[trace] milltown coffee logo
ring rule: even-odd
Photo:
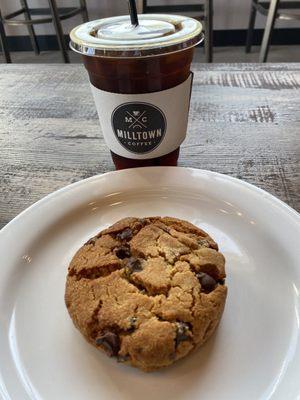
[[[162,141],[165,134],[167,125],[164,113],[157,107],[148,103],[140,102],[131,102],[129,103],[125,103],[119,106],[113,111],[111,121],[113,129],[117,139],[122,146],[131,152],[139,154],[147,153],[155,149]]]

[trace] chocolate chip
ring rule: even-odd
[[[203,291],[205,293],[209,293],[214,290],[217,284],[216,280],[209,275],[203,272],[199,272],[197,275],[197,277],[201,285],[201,291]]]
[[[140,260],[133,257],[132,257],[128,259],[127,265],[126,267],[129,273],[138,272],[142,271],[142,265]]]
[[[117,239],[122,240],[128,240],[132,238],[133,234],[132,229],[128,227],[129,228],[126,228],[121,232],[117,234]]]
[[[128,247],[123,246],[121,247],[116,249],[115,253],[118,258],[121,259],[129,258],[131,255],[130,248]]]
[[[141,219],[138,219],[138,223],[143,227],[148,224],[147,220],[143,218],[139,218]]]
[[[117,356],[118,353],[120,348],[120,341],[119,336],[112,332],[108,332],[103,335],[97,338],[96,340],[96,344],[102,346],[106,352],[110,357],[115,356]]]
[[[189,330],[189,326],[187,323],[181,322],[176,322],[176,330],[177,328],[176,335],[176,347],[183,341],[185,341],[189,339],[191,337],[188,335],[187,334]]]

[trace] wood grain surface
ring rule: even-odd
[[[221,64],[211,65],[193,64],[195,74],[187,139],[181,149],[180,166],[201,168],[216,171],[242,179],[268,191],[300,211],[300,64]],[[68,184],[93,175],[115,169],[103,140],[86,73],[81,65],[0,65],[0,228],[24,209],[47,194]]]

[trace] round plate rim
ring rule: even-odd
[[[278,205],[282,211],[297,219],[300,231],[300,213],[286,203],[267,191],[243,180],[221,173],[208,170],[186,167],[141,167],[141,168],[117,170],[118,171],[110,171],[92,176],[67,185],[55,191],[50,193],[34,203],[22,211],[2,228],[0,231],[0,236],[21,220],[23,216],[28,214],[33,211],[38,206],[42,205],[55,197],[59,196],[61,194],[69,191],[93,181],[104,179],[108,176],[113,176],[117,174],[129,174],[137,170],[142,171],[146,171],[152,169],[170,169],[174,172],[174,168],[181,171],[192,172],[205,175],[209,175],[212,177],[218,177],[237,184],[241,187],[249,188],[253,194],[262,194],[264,198]]]

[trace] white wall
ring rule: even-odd
[[[214,28],[219,30],[224,29],[246,29],[248,22],[251,0],[214,0]],[[127,14],[127,0],[87,0],[87,3],[90,19],[95,19],[113,15]],[[2,14],[14,11],[19,8],[19,0],[0,0],[0,5]],[[75,17],[63,22],[64,31],[67,33],[75,26],[82,22],[80,16]],[[55,32],[51,23],[46,25],[35,25],[36,34],[50,34]],[[190,3],[197,3],[198,0],[152,0],[151,4],[172,4],[179,3],[181,4],[185,2]],[[22,35],[27,34],[26,27],[6,27],[6,31],[8,35]],[[34,7],[47,7],[47,0],[28,0],[29,6]],[[78,4],[78,0],[56,0],[59,6],[73,6]],[[279,21],[276,26],[281,27],[299,27],[300,23],[294,22],[283,22]],[[260,28],[264,27],[265,21],[265,17],[258,15],[256,27]]]

